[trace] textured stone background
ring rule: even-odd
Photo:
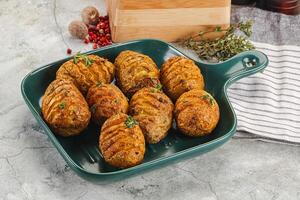
[[[183,199],[228,200],[236,199],[243,200],[273,200],[278,199],[287,200],[300,199],[300,148],[296,146],[264,142],[250,136],[239,138],[235,138],[216,150],[201,156],[163,168],[155,170],[121,181],[106,185],[97,185],[79,178],[66,164],[38,125],[22,99],[20,92],[20,82],[27,73],[40,66],[65,57],[66,43],[75,51],[92,49],[82,45],[81,41],[74,40],[67,35],[67,25],[71,20],[80,18],[79,13],[82,8],[88,5],[96,5],[104,13],[103,1],[99,0],[7,0],[0,0],[0,59],[1,63],[0,72],[0,194],[0,200],[33,199],[51,200],[56,199],[123,199]],[[233,20],[255,17],[257,22],[253,40],[274,43],[299,44],[299,17],[290,17],[250,8],[242,8],[234,7],[233,12]]]
[[[255,30],[251,38],[253,41],[262,42],[268,43],[276,45],[300,45],[300,15],[296,16],[290,16],[263,10],[252,7],[246,7],[234,6],[232,9],[232,14],[231,18],[232,22],[237,22],[242,20],[243,21],[249,19],[253,19],[255,22],[253,29]]]

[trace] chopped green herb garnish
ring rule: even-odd
[[[220,26],[217,26],[215,29],[216,32],[221,32],[222,30]]]
[[[203,99],[206,100],[210,98],[209,95],[206,95],[202,96]]]
[[[89,58],[86,54],[82,54],[79,52],[74,56],[73,61],[76,65],[81,58],[85,63],[86,66],[89,67],[93,64],[94,61]]]
[[[156,88],[152,88],[151,87],[150,92],[154,93],[158,91],[157,90]]]
[[[58,105],[60,109],[64,109],[65,107],[65,102],[62,102]]]
[[[206,94],[207,95],[202,96],[203,99],[209,101],[210,104],[213,105],[214,101],[212,97],[210,95]]]
[[[138,124],[138,123],[132,116],[128,116],[125,122],[125,125],[129,128],[131,128]]]
[[[101,82],[97,82],[96,85],[97,87],[101,87],[103,84]]]
[[[160,83],[156,85],[156,89],[161,90],[162,90],[162,86],[163,88],[162,83],[161,85]]]

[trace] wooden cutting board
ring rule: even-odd
[[[213,30],[216,26],[227,27],[230,25],[230,16],[231,0],[106,0],[107,8],[110,19],[110,25],[112,33],[112,38],[114,42],[120,42],[137,39],[146,38],[155,38],[171,42],[196,34],[201,31]],[[221,33],[208,35],[209,38],[219,37]]]

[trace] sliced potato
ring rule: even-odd
[[[88,91],[88,89],[92,86],[96,84],[103,83],[111,83],[114,77],[115,71],[115,66],[110,62],[106,59],[100,57],[96,55],[85,55],[81,54],[79,55],[75,55],[74,58],[64,63],[58,70],[56,74],[56,79],[64,79],[72,81],[75,85],[85,96]]]
[[[122,168],[126,168],[131,167],[137,165],[141,163],[144,157],[145,151],[145,140],[142,132],[139,126],[132,117],[122,113],[119,113],[106,120],[101,129],[100,137],[99,142],[99,147],[106,162],[111,165],[115,167]]]
[[[91,115],[88,105],[84,98],[80,92],[71,81],[67,80],[59,80],[59,79],[52,82],[47,88],[42,100],[42,113],[43,117],[47,123],[53,130],[56,134],[67,137],[68,136],[72,136],[80,134],[88,125]]]
[[[219,107],[216,101],[210,94],[203,90],[193,89],[181,95],[176,102],[175,107],[175,118],[177,123],[177,127],[181,130],[183,134],[190,136],[195,136],[193,137],[201,136],[209,134],[214,130],[217,125],[220,116]]]
[[[115,60],[116,72],[117,81],[118,85],[124,94],[131,97],[135,92],[144,87],[155,87],[160,84],[159,77],[159,70],[153,60],[149,56],[145,55],[132,51],[127,50],[120,53]]]
[[[102,125],[106,119],[107,119],[113,115],[119,113],[124,113],[126,114],[128,110],[128,103],[127,99],[123,93],[121,92],[119,88],[112,84],[99,84],[91,87],[88,92],[86,99],[90,107],[90,111],[91,111],[94,122],[100,125]]]
[[[155,88],[143,88],[134,94],[130,101],[130,108],[129,113],[138,121],[141,128],[145,136],[146,141],[149,143],[157,143],[166,137],[167,133],[171,126],[172,122],[173,103],[163,92]]]
[[[176,56],[167,60],[163,65],[161,71],[161,81],[164,87],[166,93],[174,102],[183,93],[193,89],[204,89],[204,80],[200,70],[196,64],[191,60],[184,57]]]

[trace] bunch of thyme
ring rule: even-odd
[[[200,32],[196,35],[193,36],[182,42],[184,46],[195,51],[201,60],[206,60],[212,62],[217,62],[224,61],[234,56],[239,53],[250,50],[255,49],[254,45],[248,40],[252,33],[252,29],[253,21],[249,20],[251,21],[242,22],[235,24],[230,25],[227,29],[222,29],[221,27],[217,27],[212,31]],[[207,39],[203,39],[203,35],[214,32],[226,32],[222,37],[211,40]],[[237,33],[241,32],[243,35]]]

